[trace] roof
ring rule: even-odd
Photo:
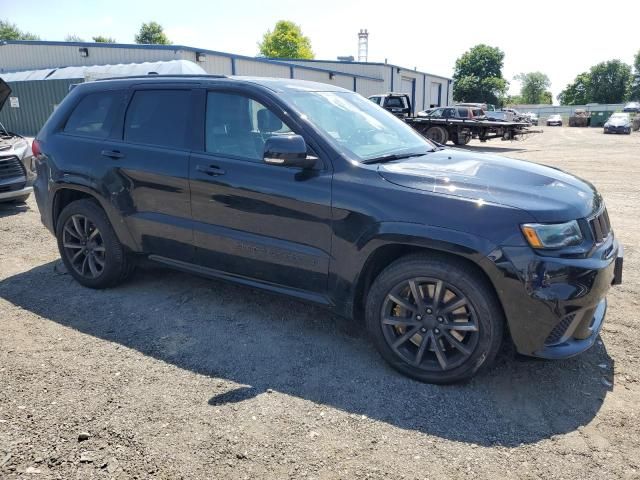
[[[340,70],[330,69],[298,64],[281,59],[275,59],[260,57],[254,57],[212,50],[181,45],[134,44],[111,43],[95,42],[75,42],[53,41],[29,40],[7,40],[5,41],[0,41],[0,47],[4,45],[21,45],[62,46],[70,46],[100,48],[146,49],[146,50],[185,51],[215,55],[235,59],[247,60],[284,66],[288,68],[292,67],[307,70],[318,71],[381,82],[382,78],[341,71]]]
[[[7,73],[0,73],[0,77],[7,82],[34,80],[77,79],[93,80],[103,78],[154,74],[169,74],[196,75],[207,73],[199,65],[187,60],[171,60],[167,61],[122,64],[106,65],[78,66]]]
[[[200,75],[180,75],[170,74],[168,75],[149,75],[133,76],[99,79],[98,83],[103,83],[135,81],[135,83],[156,82],[170,82],[179,79],[181,82],[190,81],[201,83],[209,81],[224,81],[252,83],[269,89],[275,92],[316,91],[329,92],[340,92],[355,93],[349,90],[329,84],[297,79],[276,78],[264,77],[240,76]]]
[[[343,64],[380,66],[384,66],[403,70],[420,74],[452,81],[452,78],[421,71],[411,68],[404,67],[397,65],[388,63],[376,62],[345,61],[339,60],[330,60],[308,59],[291,59],[275,58],[270,60],[281,61],[302,62],[315,63],[313,62],[320,63]]]

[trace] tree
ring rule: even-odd
[[[589,101],[595,103],[623,103],[627,98],[632,77],[630,66],[619,60],[613,60],[600,63],[591,68],[589,74]]]
[[[504,60],[504,53],[498,48],[480,44],[469,50],[456,60],[454,76],[453,97],[455,101],[482,102],[494,104],[500,103],[505,94],[508,84],[501,74]]]
[[[112,37],[108,37],[100,35],[96,36],[93,36],[92,38],[94,42],[99,43],[117,43],[117,41]]]
[[[634,74],[631,87],[629,95],[629,99],[635,101],[640,101],[640,49],[635,57],[634,64]]]
[[[142,24],[138,34],[135,35],[135,42],[139,44],[161,44],[166,45],[171,43],[164,32],[162,26],[156,22],[152,21],[151,22]]]
[[[0,20],[0,41],[17,40],[39,40],[38,36],[30,33],[21,31],[16,24],[11,23],[7,20]]]
[[[514,78],[522,82],[520,97],[521,96],[524,104],[533,104],[552,103],[551,101],[547,101],[551,83],[547,75],[541,72],[532,72],[528,73],[521,73]]]
[[[85,40],[79,36],[75,34],[70,34],[65,37],[65,42],[84,42]]]
[[[566,88],[556,97],[561,105],[584,105],[590,102],[590,77],[588,72],[583,72],[576,77],[573,83],[568,84]]]
[[[314,55],[309,38],[303,35],[300,26],[290,21],[281,20],[277,22],[273,31],[268,30],[264,35],[262,41],[258,44],[260,53],[266,57],[275,58],[290,58],[313,59]]]

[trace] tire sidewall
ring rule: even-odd
[[[402,264],[393,265],[383,272],[376,280],[367,297],[366,314],[367,327],[381,355],[395,369],[415,379],[432,383],[451,383],[468,379],[493,360],[499,349],[502,338],[502,327],[503,323],[501,312],[496,312],[495,306],[489,301],[485,285],[453,265],[442,262],[417,262],[409,268],[403,268]],[[427,372],[407,364],[393,352],[385,339],[380,319],[385,298],[395,285],[415,277],[433,277],[444,281],[456,287],[471,303],[476,313],[479,327],[479,337],[478,342],[471,356],[461,365],[450,370],[435,372]]]

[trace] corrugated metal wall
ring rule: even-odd
[[[12,108],[8,100],[0,113],[0,122],[8,129],[16,133],[28,136],[35,136],[55,108],[67,94],[71,84],[82,82],[83,78],[71,80],[41,80],[14,82],[10,84],[12,91],[11,97],[18,97],[19,108]]]
[[[7,44],[0,47],[1,58],[0,69],[7,71],[28,70],[55,67],[99,65],[127,63],[141,63],[147,61],[174,60],[182,58],[182,52],[178,50],[131,48],[120,48],[88,47],[88,57],[82,57],[79,51],[80,47],[72,45],[45,45]]]

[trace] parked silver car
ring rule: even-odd
[[[0,123],[0,202],[24,202],[32,192],[32,186],[35,176],[30,166],[32,155],[32,146],[29,140],[8,130]],[[11,88],[0,78],[0,111],[4,106],[11,94]]]
[[[562,117],[558,114],[554,114],[547,118],[546,125],[549,126],[562,126],[563,124]]]

